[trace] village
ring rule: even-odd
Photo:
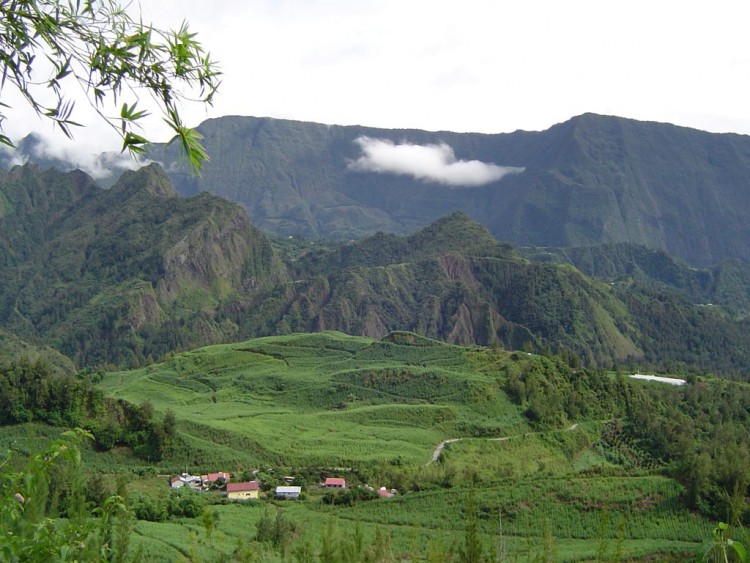
[[[218,472],[199,475],[192,475],[186,472],[170,478],[168,483],[172,489],[179,489],[185,487],[195,491],[205,492],[214,491],[225,495],[227,499],[238,501],[259,500],[261,496],[261,484],[258,479],[232,482],[232,475],[228,472]],[[280,479],[288,484],[277,486],[266,494],[276,499],[283,500],[299,500],[303,498],[302,486],[292,485],[295,477],[287,476]],[[326,477],[323,482],[317,484],[316,488],[332,491],[342,491],[347,490],[347,483],[345,478],[337,477]],[[361,488],[380,498],[391,498],[397,494],[397,490],[384,487],[377,489],[364,484]]]

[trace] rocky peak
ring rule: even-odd
[[[159,164],[153,163],[134,171],[125,171],[120,178],[113,186],[110,190],[111,194],[116,194],[122,197],[129,198],[137,194],[147,194],[151,196],[166,198],[169,197],[176,197],[177,193],[167,175]]]

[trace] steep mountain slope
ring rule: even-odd
[[[160,167],[154,165],[126,174],[109,190],[99,190],[80,173],[42,172],[31,166],[13,169],[8,177],[14,181],[0,184],[0,191],[8,201],[31,202],[0,219],[0,239],[9,241],[8,262],[14,266],[3,268],[0,292],[0,324],[26,339],[40,339],[51,344],[82,365],[112,363],[137,363],[179,347],[203,343],[226,337],[233,328],[216,324],[213,307],[235,292],[251,291],[275,271],[269,239],[250,225],[242,208],[206,193],[187,199],[178,197]],[[81,195],[70,187],[83,186]]]
[[[6,268],[23,261],[47,239],[54,230],[57,223],[75,207],[98,191],[92,179],[80,171],[63,174],[55,170],[42,170],[33,165],[16,167],[7,172],[0,170],[0,277]]]
[[[749,234],[746,213],[750,199],[750,138],[736,135],[718,135],[667,125],[596,116],[588,114],[552,128],[547,134],[556,136],[547,158],[528,166],[524,186],[524,203],[514,210],[507,209],[502,198],[492,208],[496,214],[487,222],[495,234],[516,240],[526,232],[533,233],[535,223],[542,215],[560,229],[553,246],[590,244],[596,242],[632,242],[667,251],[692,263],[709,264],[728,258],[749,258],[746,242]],[[529,236],[528,243],[546,245],[542,237],[535,240]]]
[[[729,317],[742,318],[750,317],[750,265],[736,260],[726,261],[709,268],[696,268],[663,252],[630,243],[591,246],[556,248],[526,247],[519,249],[522,255],[536,261],[570,263],[588,276],[614,283],[620,287],[624,285],[643,284],[653,288],[672,289],[688,297],[693,303],[711,307],[720,307]]]
[[[254,225],[273,233],[344,239],[375,232],[410,233],[451,212],[461,210],[488,227],[496,238],[522,244],[561,246],[630,242],[665,251],[694,264],[711,264],[730,257],[750,261],[750,137],[708,133],[675,126],[587,114],[541,132],[488,135],[346,127],[247,117],[228,117],[207,121],[199,127],[212,158],[200,179],[181,172],[175,150],[157,146],[151,157],[164,163],[182,195],[207,190],[238,202],[246,208]],[[479,187],[451,186],[384,171],[374,172],[351,165],[363,155],[358,139],[366,138],[425,146],[445,143],[453,149],[456,162],[473,161],[525,169]]]
[[[290,268],[294,281],[237,300],[223,311],[243,337],[328,330],[379,338],[393,330],[408,330],[457,344],[500,344],[508,349],[573,350],[588,363],[603,365],[625,362],[660,364],[677,361],[697,367],[731,373],[749,364],[750,356],[744,351],[750,342],[746,324],[729,319],[717,310],[697,306],[679,293],[645,285],[617,286],[592,280],[571,266],[522,260],[511,247],[493,241],[487,230],[458,212],[409,237],[378,234],[335,250],[312,252],[297,259]],[[461,240],[466,240],[467,252],[459,251]]]
[[[462,212],[453,213],[406,237],[382,233],[328,250],[317,244],[282,261],[267,237],[250,225],[243,208],[206,193],[187,198],[178,197],[165,174],[156,164],[125,174],[110,190],[101,190],[79,173],[42,172],[29,164],[6,175],[15,181],[0,185],[0,193],[19,210],[0,219],[0,240],[6,241],[5,267],[0,270],[0,327],[33,344],[46,344],[67,355],[79,366],[139,365],[172,351],[214,342],[277,334],[331,330],[378,338],[395,330],[408,330],[456,344],[501,345],[509,349],[573,351],[588,364],[683,362],[694,367],[736,374],[750,365],[750,334],[745,323],[710,307],[700,307],[675,285],[594,281],[570,265],[523,260],[512,246],[497,242],[487,229]],[[724,287],[741,302],[742,281]],[[623,267],[613,260],[612,271]]]
[[[498,164],[522,167],[526,151],[517,145],[520,138],[535,138],[534,134],[518,133],[513,139],[502,136],[478,135],[463,136],[455,133],[431,133],[415,130],[386,130],[363,127],[343,127],[263,118],[226,117],[204,122],[198,127],[211,158],[201,178],[190,176],[179,164],[179,155],[172,147],[155,146],[150,157],[164,164],[180,193],[187,194],[208,190],[238,202],[247,209],[252,223],[273,234],[346,239],[381,231],[403,234],[412,232],[455,210],[481,209],[483,204],[473,200],[489,201],[487,188],[474,188],[469,198],[465,190],[414,180],[404,176],[363,172],[353,169],[351,165],[361,154],[355,139],[364,137],[422,144],[446,142],[454,147],[456,159],[476,158],[490,159],[500,156],[509,159]]]

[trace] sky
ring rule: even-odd
[[[195,125],[208,118],[226,115],[264,116],[332,124],[492,133],[545,129],[585,112],[670,123],[710,131],[750,134],[750,5],[747,1],[599,0],[595,1],[501,0],[214,0],[147,0],[129,5],[131,12],[141,11],[143,20],[164,28],[178,27],[184,19],[220,65],[224,78],[213,107],[187,106],[182,110],[188,124]],[[82,114],[87,129],[77,134],[74,145],[14,104],[14,112],[3,126],[13,139],[35,130],[70,151],[99,151],[119,147],[116,135]],[[144,133],[154,141],[168,140],[168,132],[156,117]]]

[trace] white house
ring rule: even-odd
[[[276,498],[279,498],[295,500],[299,499],[301,492],[301,486],[277,486],[275,490],[275,494]]]
[[[201,489],[201,477],[197,476],[190,475],[187,473],[182,473],[181,475],[174,477],[170,479],[170,484],[171,488],[175,489],[187,486],[193,489]]]

